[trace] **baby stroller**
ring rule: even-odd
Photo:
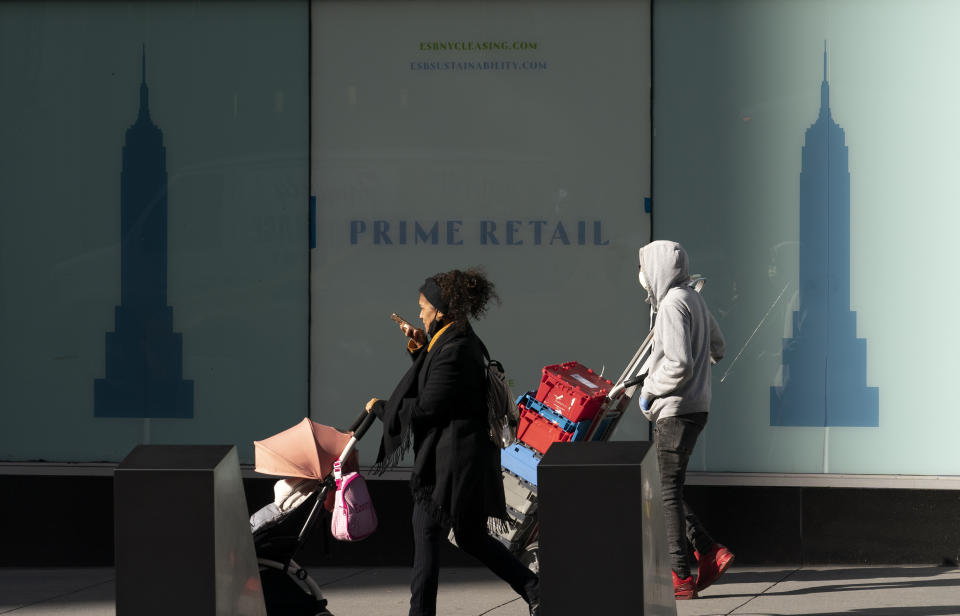
[[[306,418],[294,427],[262,441],[255,441],[255,470],[261,473],[288,477],[275,484],[275,500],[252,515],[250,521],[259,568],[262,589],[268,615],[332,616],[318,585],[294,559],[320,517],[323,509],[332,510],[337,486],[333,469],[337,462],[345,474],[358,469],[355,446],[376,419],[374,414],[363,411],[345,434]]]

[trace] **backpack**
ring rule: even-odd
[[[334,464],[334,474],[337,488],[331,522],[331,534],[337,539],[343,541],[356,541],[366,538],[376,530],[378,523],[377,517],[365,482],[362,476],[355,471],[343,476],[341,472],[341,465],[338,459]]]
[[[486,389],[487,415],[490,439],[499,448],[505,448],[516,442],[519,419],[519,412],[515,403],[515,399],[508,383],[502,363],[496,360],[491,360],[484,345],[483,350],[486,361],[485,373]]]

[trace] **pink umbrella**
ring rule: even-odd
[[[333,462],[341,455],[353,433],[343,433],[331,427],[317,423],[305,417],[300,423],[280,433],[260,441],[254,441],[255,451],[255,470],[261,473],[286,477],[297,477],[321,480],[333,471]],[[358,469],[355,449],[343,464],[343,473]]]

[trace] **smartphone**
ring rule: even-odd
[[[405,320],[396,313],[392,313],[389,317],[401,327],[405,325],[411,328],[413,327]]]

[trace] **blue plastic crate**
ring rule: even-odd
[[[501,464],[503,468],[535,487],[537,484],[537,467],[542,457],[539,453],[531,449],[520,443],[517,443],[501,450]]]
[[[534,399],[533,391],[518,397],[517,403],[518,407],[522,403],[525,407],[538,413],[549,421],[557,425],[565,432],[573,434],[570,441],[579,441],[585,439],[591,424],[591,420],[586,420],[579,422],[573,422],[563,416],[552,409],[542,402]]]

